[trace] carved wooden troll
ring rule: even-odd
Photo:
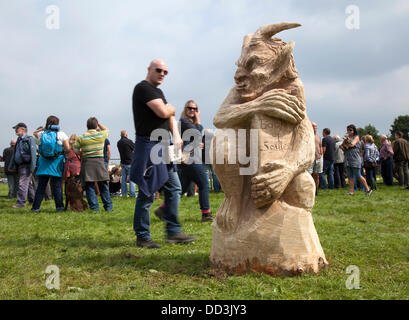
[[[311,214],[315,196],[315,185],[311,175],[305,171],[314,161],[314,136],[312,126],[306,115],[304,88],[294,64],[292,53],[294,42],[286,43],[279,39],[271,37],[281,31],[301,26],[297,23],[278,23],[261,27],[256,33],[245,36],[241,56],[236,63],[238,67],[234,78],[236,83],[219,109],[214,119],[214,125],[220,129],[258,129],[258,163],[256,175],[240,175],[240,164],[214,164],[215,171],[225,192],[225,199],[217,213],[216,220],[213,224],[213,239],[210,259],[214,267],[224,270],[229,273],[262,272],[277,275],[287,275],[312,272],[316,272],[328,265],[315,228]],[[212,144],[215,151],[218,137],[217,132]],[[236,144],[229,143],[227,148],[237,148]],[[228,151],[222,151],[226,160]]]

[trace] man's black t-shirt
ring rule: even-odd
[[[169,130],[169,119],[164,119],[157,116],[154,112],[146,103],[150,101],[156,99],[162,99],[165,104],[168,104],[163,93],[160,89],[155,87],[145,80],[144,80],[135,86],[133,94],[133,112],[136,135],[139,136],[150,136],[152,131],[159,128]]]
[[[325,136],[322,140],[322,147],[326,147],[326,150],[324,154],[324,160],[334,161],[335,159],[335,143],[334,139],[330,136]]]

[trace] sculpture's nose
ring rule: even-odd
[[[239,67],[236,72],[234,76],[235,83],[238,84],[242,83],[245,79],[246,79],[247,75],[244,70],[243,68]]]

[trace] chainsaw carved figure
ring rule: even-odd
[[[218,211],[213,226],[213,238],[210,258],[213,266],[234,274],[249,272],[263,272],[276,275],[297,274],[307,272],[316,272],[328,265],[315,228],[311,213],[315,198],[315,185],[311,175],[306,170],[314,161],[314,136],[311,124],[307,117],[304,88],[296,70],[292,53],[294,42],[286,43],[272,36],[282,31],[300,26],[300,24],[284,22],[267,25],[260,28],[253,34],[245,36],[241,55],[236,63],[237,69],[234,78],[236,84],[231,90],[214,117],[214,125],[219,129],[258,129],[258,165],[256,174],[252,176],[240,175],[240,164],[217,163],[213,160],[214,169],[225,192],[225,199]],[[226,160],[229,148],[238,148],[231,143],[222,151]],[[213,151],[216,152],[217,137],[217,131],[213,143]]]

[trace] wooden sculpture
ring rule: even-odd
[[[279,32],[300,26],[300,24],[283,22],[264,26],[258,29],[255,33],[245,36],[241,56],[236,63],[237,69],[234,78],[236,84],[230,91],[214,118],[214,125],[220,129],[258,129],[258,163],[256,175],[240,175],[240,164],[216,163],[213,158],[214,169],[225,192],[225,199],[218,211],[213,226],[213,235],[210,259],[214,267],[225,271],[230,274],[239,274],[249,272],[263,272],[275,275],[286,275],[315,272],[328,265],[315,228],[311,213],[315,197],[315,185],[311,175],[306,170],[314,161],[314,136],[312,126],[306,115],[304,88],[296,70],[292,53],[294,42],[286,43],[279,39],[272,37]],[[240,148],[227,141],[227,147],[221,151],[226,159],[229,148]],[[213,147],[220,143],[217,131],[213,143]]]

